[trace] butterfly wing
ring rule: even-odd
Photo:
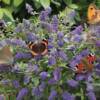
[[[100,22],[100,10],[98,10],[95,4],[90,4],[88,8],[88,14],[87,12],[88,22],[90,24],[95,24],[99,22]]]
[[[11,51],[9,46],[7,46],[3,47],[0,51],[0,64],[12,64],[13,62],[13,55]]]

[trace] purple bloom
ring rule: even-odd
[[[80,61],[82,59],[82,55],[76,55],[75,57],[77,61]]]
[[[54,90],[53,89],[50,93],[49,98],[48,96],[48,100],[54,100],[57,95],[57,92]]]
[[[25,34],[27,35],[28,42],[29,41],[35,42],[37,39],[36,35],[34,34],[36,33],[29,33]]]
[[[25,19],[23,19],[23,24],[25,29],[29,29],[30,27],[30,21]]]
[[[45,22],[41,22],[41,24],[42,28],[46,29],[48,32],[52,32],[52,25],[49,23]]]
[[[54,79],[57,81],[59,81],[61,77],[61,67],[60,69],[59,67],[55,69],[53,73]]]
[[[85,80],[85,77],[87,77],[83,74],[77,74],[76,77],[77,82],[78,81]]]
[[[99,77],[100,75],[100,64],[99,62],[96,66],[95,72]]]
[[[0,64],[0,72],[7,72],[11,71],[12,67],[11,69],[11,65],[4,64]]]
[[[89,55],[89,53],[90,53],[88,49],[85,49],[79,54],[84,57],[85,56]]]
[[[26,8],[29,14],[32,14],[33,13],[33,9],[31,5],[27,3],[26,4]]]
[[[96,96],[95,96],[94,92],[91,92],[91,91],[87,93],[87,95],[89,100],[96,100]]]
[[[59,47],[62,47],[64,45],[64,41],[60,40],[57,41],[59,42],[57,42]]]
[[[8,85],[10,82],[10,80],[4,79],[2,81],[1,79],[1,84],[6,85]]]
[[[28,84],[30,81],[30,76],[26,76],[28,75],[24,76],[24,84]]]
[[[54,15],[52,19],[52,27],[54,32],[57,32],[58,30],[58,19],[56,15]]]
[[[78,61],[77,63],[77,60],[71,60],[70,63],[70,67],[73,68],[77,65]]]
[[[52,7],[49,7],[45,9],[45,10],[48,15],[51,14],[52,9],[50,8]]]
[[[32,55],[29,53],[18,52],[15,56],[15,60],[25,59],[29,59],[32,58]]]
[[[95,37],[100,38],[100,25],[96,24],[98,25],[92,25],[89,27],[90,31],[90,32],[92,35],[93,36],[97,36]]]
[[[100,64],[99,62],[96,66],[96,69],[100,70]]]
[[[15,80],[13,80],[12,83],[15,88],[19,88],[20,86],[19,81]]]
[[[64,34],[64,33],[59,31],[57,34],[57,38],[60,40],[63,38]]]
[[[80,24],[77,28],[76,26],[76,29],[75,29],[70,33],[75,34],[81,35],[80,34],[82,33],[83,29],[83,28]]]
[[[90,92],[94,90],[92,83],[87,82],[86,85],[87,87],[86,88],[87,92]]]
[[[72,21],[73,19],[76,15],[76,11],[74,9],[73,12],[72,10],[68,16]]]
[[[40,75],[41,79],[44,80],[46,79],[48,74],[46,73],[48,72],[43,71],[45,72],[41,72]]]
[[[22,32],[22,24],[18,24],[14,30],[14,33],[18,33]]]
[[[51,78],[48,82],[48,84],[52,85],[57,83],[57,81],[53,78]]]
[[[27,95],[29,91],[28,92],[28,88],[22,88],[19,92],[17,96],[16,100],[21,100]]]
[[[54,56],[50,56],[52,57],[49,57],[48,61],[48,65],[51,66],[56,64],[56,58]]]
[[[32,91],[32,95],[39,96],[41,95],[41,93],[38,87],[33,87]]]
[[[58,50],[59,57],[63,60],[66,61],[68,59],[67,56],[64,51],[60,50]]]
[[[75,100],[75,97],[66,91],[66,93],[65,91],[62,95],[63,100]]]
[[[24,41],[20,39],[7,39],[6,41],[8,45],[11,45],[18,46],[26,48],[27,47],[25,41]]]
[[[82,41],[82,37],[81,36],[76,34],[76,35],[73,36],[72,41],[75,42],[73,41],[77,42],[81,42]]]
[[[38,73],[39,71],[38,65],[36,64],[33,65],[32,63],[29,63],[27,67],[26,72],[30,73],[33,72]]]
[[[46,83],[44,82],[43,82],[39,85],[39,89],[42,93],[46,87]]]
[[[100,47],[100,40],[97,40],[96,42],[96,46],[99,47]]]
[[[78,82],[76,80],[70,79],[72,80],[68,80],[67,83],[70,87],[77,87],[78,86]]]
[[[2,94],[0,94],[0,100],[5,100],[5,96]]]

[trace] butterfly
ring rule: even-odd
[[[88,20],[88,23],[91,24],[96,24],[100,22],[100,9],[97,8],[95,4],[90,4],[88,8],[87,16]]]
[[[96,56],[91,54],[90,54],[87,56],[82,58],[80,62],[81,63],[78,63],[75,67],[76,74],[77,73],[84,73],[88,71],[92,71],[92,70],[94,66],[93,62],[94,63],[95,60],[96,62]]]
[[[10,70],[12,66],[14,61],[12,52],[11,51],[9,46],[5,46],[1,48],[0,51],[0,71],[9,71]]]
[[[28,48],[29,48],[32,55],[34,56],[43,55],[47,54],[48,50],[48,41],[44,39],[41,41],[31,42],[31,40],[28,44]]]

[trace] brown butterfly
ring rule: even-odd
[[[75,66],[76,68],[76,73],[83,73],[88,71],[92,71],[92,70],[94,66],[93,62],[96,61],[96,56],[91,54],[89,54],[89,55],[83,58],[82,59],[80,63]]]
[[[47,54],[48,50],[47,47],[48,49],[48,41],[43,39],[42,41],[32,42],[30,41],[28,44],[28,46],[31,51],[29,52],[31,52],[33,56],[43,55]]]
[[[0,71],[6,71],[10,69],[11,68],[14,61],[12,52],[11,51],[9,46],[3,46],[5,47],[1,48],[0,53]]]
[[[91,24],[96,24],[100,22],[100,9],[97,8],[95,4],[90,4],[88,8],[87,16],[88,20],[88,23]]]

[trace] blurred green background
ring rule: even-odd
[[[78,11],[80,16],[81,16],[81,18],[82,20],[84,16],[86,19],[86,14],[87,8],[90,3],[95,3],[99,8],[100,4],[100,0],[0,0],[0,19],[2,19],[2,18],[7,20],[7,21],[11,20],[9,21],[13,20],[17,18],[21,20],[21,19],[26,18],[30,18],[31,15],[27,13],[25,6],[26,4],[27,3],[31,5],[33,7],[34,11],[39,12],[44,8],[46,8],[50,6],[52,9],[52,14],[56,14],[59,13],[59,12],[64,10],[66,6],[70,7],[77,10]]]

